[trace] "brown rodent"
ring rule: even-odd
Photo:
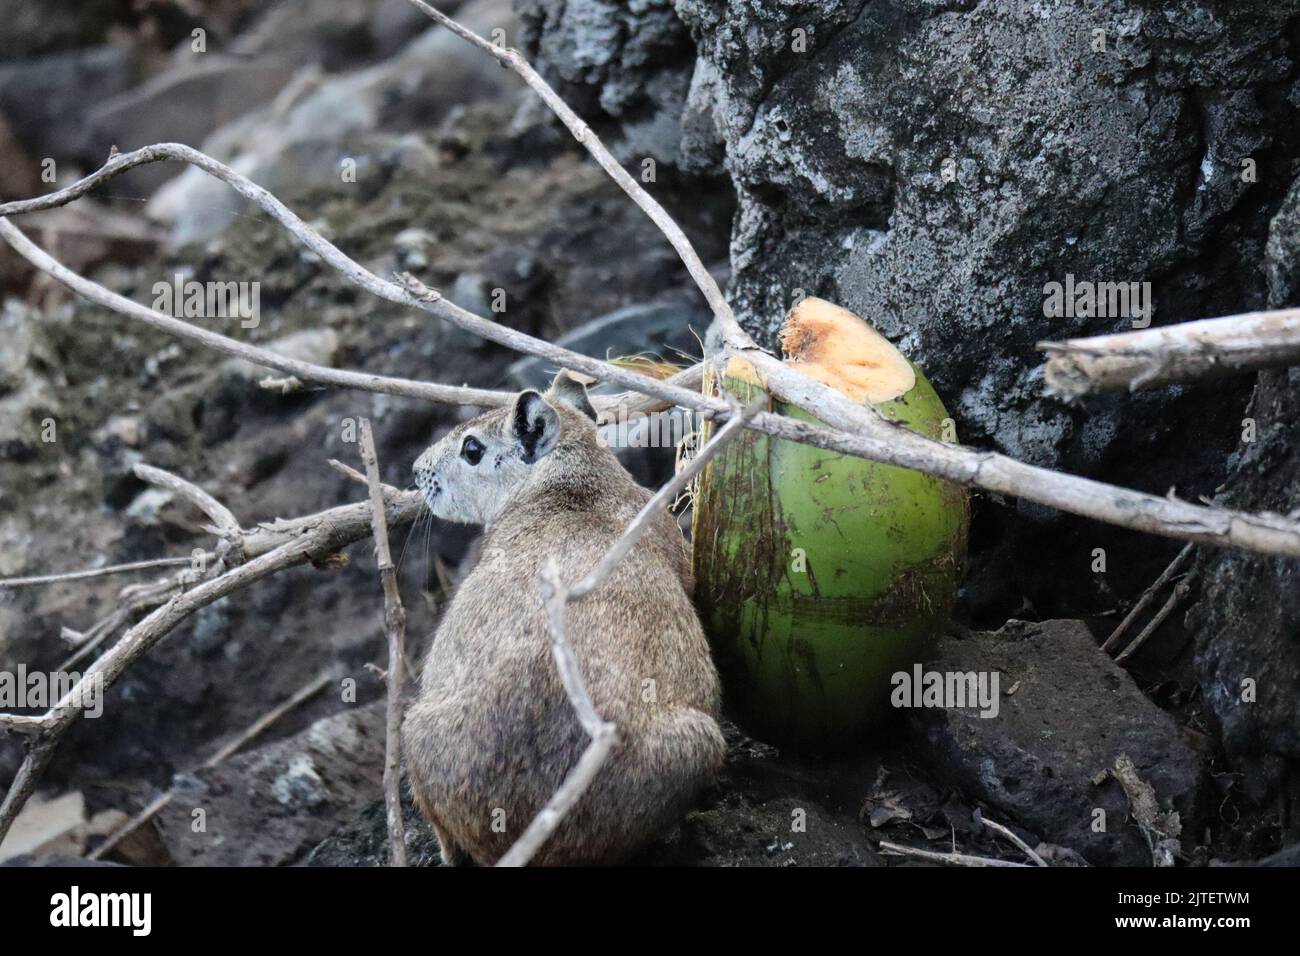
[[[524,390],[509,407],[491,411],[457,427],[418,458],[414,471],[429,508],[439,518],[485,525],[480,561],[458,588],[438,628],[423,670],[420,694],[405,718],[404,736],[409,778],[418,806],[435,828],[445,863],[494,864],[516,840],[564,779],[589,743],[560,682],[551,650],[539,583],[542,564],[553,558],[564,582],[574,583],[587,574],[650,498],[599,439],[585,387],[562,372],[545,394]],[[719,681],[690,596],[689,561],[683,536],[667,509],[600,588],[568,606],[566,635],[598,714],[617,725],[619,740],[591,787],[532,861],[543,865],[617,863],[680,817],[724,761],[725,745],[718,725]]]

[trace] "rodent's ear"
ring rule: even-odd
[[[548,397],[565,402],[592,420],[597,422],[597,414],[589,398],[586,385],[567,370],[561,370],[555,377],[547,393]]]
[[[529,389],[521,393],[515,400],[510,418],[512,433],[521,446],[524,461],[530,464],[550,453],[558,442],[561,425],[559,415],[536,390]]]

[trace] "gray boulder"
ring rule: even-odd
[[[945,639],[927,671],[998,673],[1001,694],[996,716],[984,717],[978,709],[939,708],[908,711],[909,724],[924,764],[1046,841],[1076,850],[1094,865],[1151,865],[1152,853],[1138,826],[1131,820],[1128,800],[1116,780],[1095,781],[1124,753],[1132,759],[1141,777],[1152,786],[1164,810],[1177,810],[1185,834],[1199,834],[1198,824],[1205,811],[1206,756],[1201,746],[1141,692],[1130,676],[1103,654],[1082,622],[1058,620],[1035,624],[1013,620],[996,633],[972,635],[968,640]]]

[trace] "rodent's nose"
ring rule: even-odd
[[[436,474],[432,469],[416,467],[415,471],[416,485],[428,500],[439,494],[441,487]]]

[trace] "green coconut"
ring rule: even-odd
[[[970,506],[965,488],[918,472],[744,431],[702,473],[695,493],[692,546],[697,602],[723,681],[725,708],[740,724],[760,739],[811,751],[831,752],[861,741],[882,724],[889,708],[892,675],[928,658],[951,613],[966,548]],[[917,368],[860,317],[821,299],[805,299],[789,313],[781,335],[787,363],[856,400],[872,404],[884,417],[932,438],[954,440],[951,422],[937,394]],[[748,402],[762,392],[754,367],[738,359],[725,369],[725,390]],[[772,400],[774,411],[812,423],[818,420],[796,407]]]

